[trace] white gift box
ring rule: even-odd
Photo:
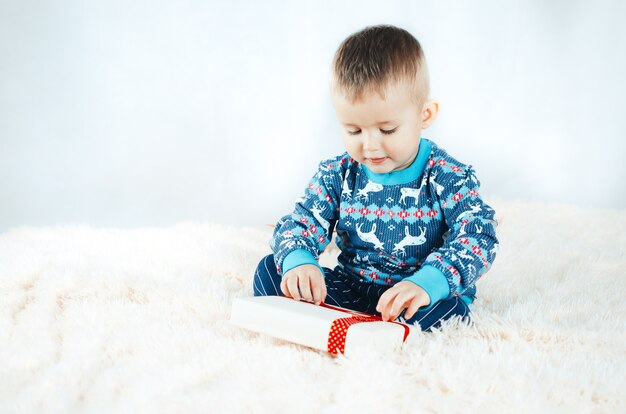
[[[395,351],[401,348],[412,329],[409,325],[389,321],[385,322],[378,316],[368,314],[326,304],[317,305],[303,300],[297,300],[281,296],[236,297],[233,301],[230,323],[243,328],[309,347],[326,351],[334,355],[341,353],[348,358],[357,349],[370,349]]]

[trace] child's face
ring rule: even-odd
[[[384,100],[375,92],[369,93],[356,102],[351,102],[340,92],[333,87],[331,93],[334,106],[342,129],[345,147],[349,155],[358,162],[363,164],[376,173],[385,173],[401,170],[409,166],[416,157],[420,140],[421,130],[427,128],[435,119],[438,107],[437,101],[427,101],[421,109],[412,99],[410,87],[400,84],[395,84],[387,87]]]

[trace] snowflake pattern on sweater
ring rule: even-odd
[[[415,276],[422,267],[431,266],[443,274],[448,285],[448,294],[443,293],[442,298],[462,295],[474,299],[476,291],[475,283],[492,265],[499,247],[495,231],[497,226],[494,210],[482,200],[479,194],[480,183],[472,166],[461,163],[429,139],[421,138],[418,155],[413,163],[404,170],[385,174],[377,174],[356,162],[346,153],[319,163],[318,170],[308,184],[304,196],[297,200],[294,210],[279,220],[270,241],[279,275],[307,261],[300,253],[305,252],[316,261],[329,243],[335,227],[337,235],[336,242],[341,251],[336,270],[348,273],[371,283],[391,285],[403,280],[416,281]],[[289,268],[283,268],[284,261],[290,254],[293,260],[289,260]]]

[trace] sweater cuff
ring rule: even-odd
[[[322,276],[325,276],[323,268],[320,266],[314,256],[308,251],[304,249],[298,249],[291,252],[283,259],[281,279],[284,274],[285,274],[290,270],[296,267],[306,264],[310,264],[314,265],[318,267],[322,273]]]
[[[412,282],[423,288],[430,297],[430,304],[424,308],[420,308],[420,311],[431,309],[437,302],[448,297],[450,290],[448,282],[443,272],[434,267],[429,265],[425,265],[415,274],[404,279]]]

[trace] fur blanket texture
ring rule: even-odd
[[[625,413],[626,405],[626,210],[583,208],[557,204],[488,199],[497,213],[500,250],[492,268],[477,282],[478,294],[472,306],[473,324],[466,325],[453,318],[431,333],[414,329],[400,352],[367,352],[348,359],[238,328],[228,322],[233,298],[252,295],[252,274],[261,258],[270,252],[268,243],[272,230],[270,226],[240,227],[211,223],[184,222],[167,228],[116,229],[81,226],[19,227],[0,234],[0,413],[223,413],[257,412],[288,413]],[[322,265],[332,265],[338,251],[329,247],[322,256]]]

